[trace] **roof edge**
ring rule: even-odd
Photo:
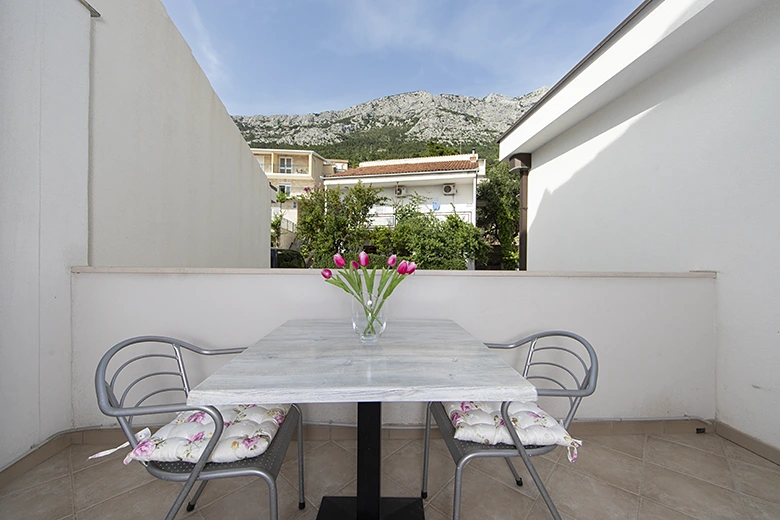
[[[664,0],[645,0],[617,26],[581,60],[552,87],[527,111],[521,115],[519,119],[508,128],[496,141],[499,144],[528,118],[546,103],[548,99],[552,97],[575,75],[588,64],[591,60],[597,54],[620,33],[625,26],[629,24],[649,7],[650,4],[662,2]]]

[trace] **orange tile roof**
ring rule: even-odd
[[[478,170],[480,163],[466,160],[411,163],[360,167],[346,170],[342,172],[338,172],[328,175],[327,178],[342,177],[350,177],[372,175],[388,175],[418,173],[442,172]]]

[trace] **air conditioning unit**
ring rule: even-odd
[[[454,184],[444,184],[442,187],[443,194],[446,195],[455,195],[457,192],[456,185]]]
[[[396,186],[395,189],[395,196],[398,197],[404,197],[407,195],[407,191],[406,187],[402,186]]]

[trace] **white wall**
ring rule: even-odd
[[[419,271],[400,285],[387,305],[391,328],[393,319],[451,318],[482,341],[508,341],[536,331],[561,328],[576,331],[591,341],[599,356],[601,371],[596,394],[582,402],[579,418],[625,418],[697,416],[711,418],[715,412],[714,277],[706,274],[625,276],[568,274],[546,276],[522,273]],[[211,271],[199,273],[188,271],[135,271],[87,269],[73,273],[74,372],[73,381],[74,424],[79,427],[114,424],[97,410],[93,378],[98,359],[115,343],[135,335],[158,334],[178,337],[210,348],[251,344],[290,318],[349,319],[349,295],[324,282],[316,270]],[[353,404],[306,407],[306,422],[355,423],[355,408]],[[414,403],[385,405],[384,421],[396,424],[423,424],[423,406]],[[504,353],[517,368],[523,365],[521,356]],[[196,381],[217,367],[212,365],[193,376]]]
[[[90,19],[90,11],[77,0],[10,0],[3,2],[0,17],[0,288],[0,393],[4,398],[5,420],[0,427],[0,469],[56,433],[73,428],[71,403],[72,371],[70,268],[89,264],[144,265],[268,266],[269,198],[266,178],[158,0],[131,2],[92,1],[104,17]]]
[[[776,267],[780,252],[780,226],[778,217],[780,142],[780,68],[774,65],[780,62],[780,2],[767,2],[603,109],[533,153],[534,167],[529,176],[529,268],[549,270],[581,270],[680,271],[705,269],[718,271],[716,311],[717,345],[717,419],[774,447],[780,447],[780,422],[773,411],[780,397],[777,374],[780,367],[780,346],[777,323],[780,304],[780,273]]]
[[[87,263],[87,172],[90,12],[76,1],[11,0],[4,2],[0,19],[0,201],[0,386],[4,420],[0,422],[0,468],[8,465],[34,445],[63,430],[71,428],[70,267]]]
[[[95,0],[91,3],[103,15],[93,23],[92,58],[93,69],[90,120],[90,240],[89,265],[199,267],[265,267],[269,266],[270,214],[268,184],[265,175],[159,0],[123,2]]]

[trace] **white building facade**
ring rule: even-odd
[[[780,449],[780,420],[775,412],[780,394],[780,346],[778,320],[780,305],[780,220],[776,202],[780,199],[780,97],[780,2],[749,0],[658,0],[646,2],[500,139],[501,159],[527,158],[531,165],[528,181],[528,268],[536,271],[713,271],[717,272],[715,311],[715,372],[716,418],[720,424],[776,449]],[[676,362],[676,352],[662,342],[654,348],[671,365]]]
[[[477,186],[485,177],[485,159],[479,159],[478,154],[462,154],[458,155],[361,162],[357,168],[331,174],[324,178],[324,186],[345,188],[355,185],[359,182],[382,190],[380,194],[387,198],[387,203],[374,207],[373,214],[373,226],[391,226],[395,225],[393,204],[406,201],[410,196],[417,195],[425,198],[420,207],[420,211],[431,211],[440,219],[454,213],[465,222],[476,224],[476,196]]]

